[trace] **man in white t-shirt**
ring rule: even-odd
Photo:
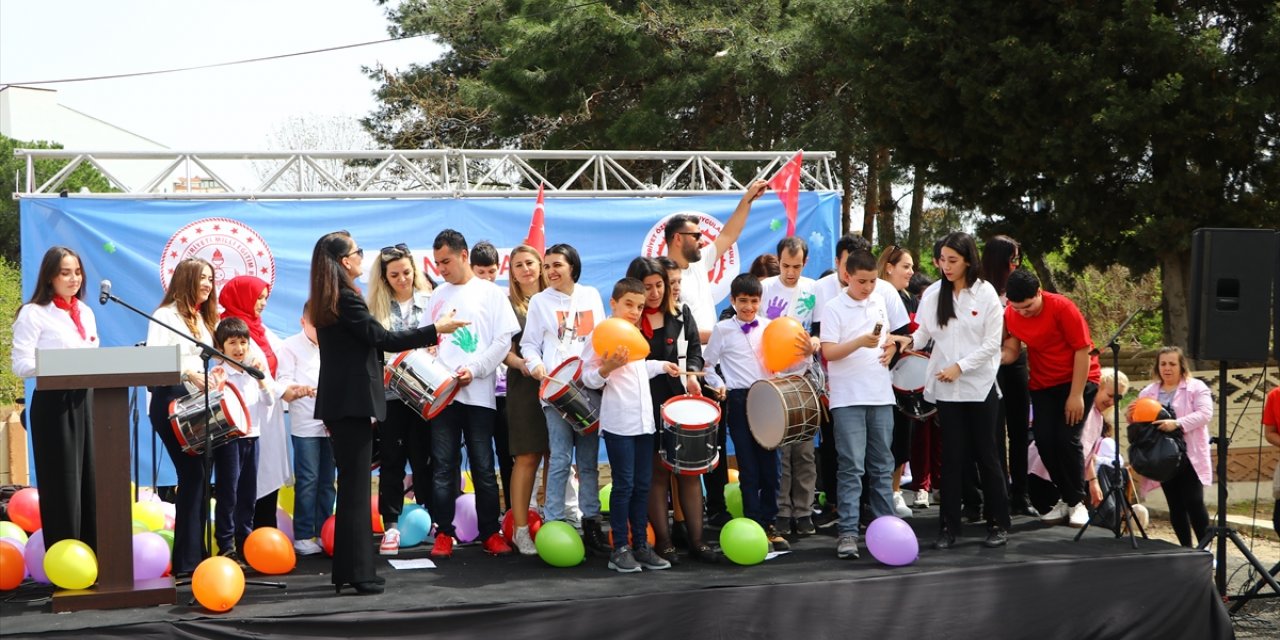
[[[512,339],[520,328],[505,291],[493,283],[475,276],[469,264],[468,244],[462,234],[450,228],[438,233],[433,245],[435,263],[445,283],[435,290],[422,323],[429,324],[450,311],[456,311],[456,317],[470,323],[440,341],[437,360],[455,373],[461,388],[454,400],[431,421],[432,454],[435,459],[431,515],[439,530],[431,554],[434,558],[448,558],[452,553],[457,479],[460,473],[459,441],[465,441],[475,490],[479,533],[484,551],[492,555],[507,555],[513,551],[499,533],[499,501],[494,465],[495,455],[493,440],[497,417],[495,389],[497,368],[510,350]]]

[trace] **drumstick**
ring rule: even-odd
[[[683,372],[678,375],[699,376],[703,376],[707,375],[705,371],[689,371]]]

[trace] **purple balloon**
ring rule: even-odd
[[[31,535],[26,544],[24,558],[28,574],[36,582],[44,584],[51,584],[44,568],[44,558],[46,550],[43,537],[43,528]]]
[[[455,516],[453,522],[455,529],[455,536],[461,542],[471,542],[479,536],[475,494],[463,494],[456,499],[455,508]]]
[[[282,507],[278,507],[276,512],[277,528],[286,535],[291,542],[295,541],[293,522],[292,518]]]
[[[153,579],[161,577],[167,568],[170,560],[170,553],[168,545],[164,538],[153,532],[148,532],[135,533],[132,540],[133,550],[133,571],[135,580]]]
[[[895,516],[886,515],[875,519],[867,529],[866,542],[869,552],[881,563],[892,566],[903,566],[911,564],[917,559],[919,551],[919,543],[912,529],[905,521]]]

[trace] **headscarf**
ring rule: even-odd
[[[266,356],[268,367],[272,376],[277,374],[278,360],[267,338],[265,327],[260,316],[255,313],[255,306],[263,291],[269,288],[268,283],[255,276],[245,275],[233,278],[222,287],[219,293],[219,301],[224,308],[220,318],[236,317],[245,321],[248,326],[251,337]]]

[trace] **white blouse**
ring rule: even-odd
[[[149,323],[146,342],[147,346],[162,346],[175,345],[179,346],[181,371],[203,373],[203,363],[200,357],[202,349],[188,340],[184,339],[156,323]],[[180,315],[176,303],[157,308],[152,315],[158,320],[179,331],[184,335],[191,335],[186,323]],[[197,320],[198,335],[193,337],[206,344],[213,345],[213,338],[202,321]],[[211,362],[210,366],[211,370],[215,363]]]
[[[96,348],[99,344],[95,317],[91,308],[78,298],[75,303],[79,306],[81,323],[85,331],[85,339],[81,337],[68,312],[58,308],[52,303],[43,305],[26,304],[21,307],[13,328],[13,342],[11,358],[13,374],[24,378],[36,376],[36,352],[41,349]]]

